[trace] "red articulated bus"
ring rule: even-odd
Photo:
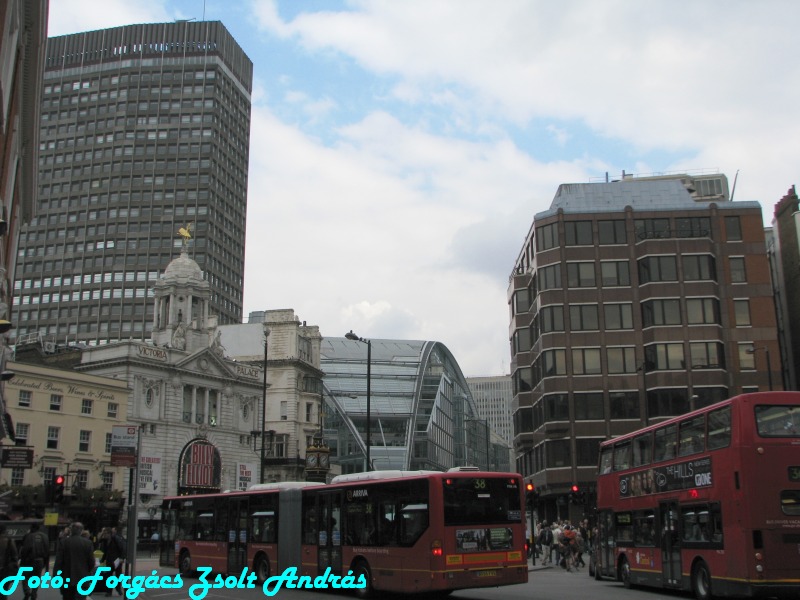
[[[188,573],[202,566],[223,574],[240,574],[245,566],[255,572],[260,583],[291,568],[297,568],[297,574],[314,578],[323,574],[364,576],[366,587],[356,591],[363,597],[377,590],[403,593],[448,592],[457,589],[500,586],[527,582],[526,532],[522,479],[519,474],[459,469],[448,472],[375,471],[335,477],[331,484],[281,483],[252,486],[248,491],[165,498],[163,502],[161,564]]]
[[[593,575],[620,579],[626,586],[639,585],[692,591],[699,600],[719,596],[754,598],[769,597],[798,598],[800,587],[800,392],[762,392],[741,395],[608,441],[601,443],[598,478],[598,524],[593,546]]]

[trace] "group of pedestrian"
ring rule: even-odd
[[[59,588],[63,600],[75,600],[81,597],[76,588],[80,580],[95,573],[98,566],[104,565],[112,569],[104,574],[106,582],[111,575],[121,575],[126,557],[126,544],[124,539],[115,528],[104,528],[95,543],[90,534],[80,522],[74,522],[69,526],[64,528],[60,534],[56,544],[55,558],[52,569],[52,575],[58,574],[71,584]],[[40,576],[46,571],[50,571],[50,541],[38,523],[34,523],[23,539],[18,552],[16,543],[9,537],[4,526],[0,526],[0,578],[17,573],[19,566],[31,567],[26,580],[22,582],[24,600],[37,600],[38,587],[30,587],[31,578]],[[114,589],[106,586],[105,596],[112,596]],[[116,590],[121,597],[124,592],[121,585],[117,585]]]
[[[578,525],[574,525],[568,521],[550,523],[543,521],[537,525],[536,550],[541,559],[541,564],[545,566],[551,564],[560,566],[568,572],[577,571],[579,567],[585,566],[583,555],[590,543],[591,531],[588,524],[588,520],[583,520]]]

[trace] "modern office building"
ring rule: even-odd
[[[189,251],[210,285],[210,308],[221,324],[241,322],[252,76],[252,63],[221,22],[180,22],[134,25],[50,38],[47,43],[38,158],[38,214],[21,233],[13,301],[18,311],[17,340],[38,337],[58,344],[80,342],[92,345],[127,339],[148,340],[154,324],[151,289],[182,243],[175,233],[182,229],[194,239]]]
[[[573,483],[592,494],[599,441],[743,392],[781,388],[776,319],[761,209],[757,202],[729,200],[727,178],[718,174],[694,177],[687,175],[641,178],[626,177],[614,182],[560,185],[549,209],[537,214],[512,271],[509,290],[516,466],[543,494],[539,517],[580,516],[585,507],[567,505],[565,498]]]
[[[44,63],[48,8],[48,0],[8,0],[0,4],[0,372],[5,370],[7,340],[18,317],[12,314],[12,294],[21,224],[29,221],[35,213],[35,192],[38,179],[36,153],[39,142],[39,109],[41,98],[41,75]],[[3,394],[3,384],[0,380],[0,435],[0,439],[13,433],[13,428],[5,417],[6,409]]]
[[[512,453],[514,433],[513,429],[512,410],[513,394],[512,381],[510,375],[499,375],[501,376],[468,377],[467,381],[480,417],[486,420],[492,434],[492,446],[496,448],[490,461],[492,470],[512,470],[512,465],[516,468]]]
[[[373,470],[444,470],[459,466],[488,467],[492,444],[486,420],[480,417],[469,387],[455,358],[442,343],[431,341],[397,340],[361,340],[335,337],[322,340],[320,366],[324,373],[326,411],[324,417],[324,439],[331,451],[331,462],[340,466],[342,473],[366,471],[367,448]]]

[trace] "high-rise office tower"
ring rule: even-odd
[[[182,22],[134,25],[50,38],[47,45],[42,99],[39,156],[38,214],[21,233],[14,293],[18,342],[36,335],[47,341],[96,344],[123,339],[148,339],[153,325],[152,285],[181,248],[180,228],[191,235],[189,254],[200,266],[211,289],[210,308],[221,324],[241,322],[252,77],[252,63],[221,22]]]

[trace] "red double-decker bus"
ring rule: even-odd
[[[602,443],[600,450],[598,481],[598,527],[593,546],[594,575],[619,578],[626,586],[641,585],[692,591],[701,600],[716,596],[797,598],[800,587],[800,392],[763,392],[738,396]]]
[[[255,572],[260,583],[291,568],[312,579],[327,572],[343,577],[351,570],[357,581],[362,574],[368,585],[357,592],[364,597],[376,590],[407,593],[433,592],[524,583],[528,578],[522,478],[519,474],[456,470],[448,472],[371,472],[340,476],[328,484],[279,483],[253,486],[249,491],[165,498],[162,506],[161,565],[178,567],[184,574],[205,566],[218,573],[239,575],[245,567]]]

